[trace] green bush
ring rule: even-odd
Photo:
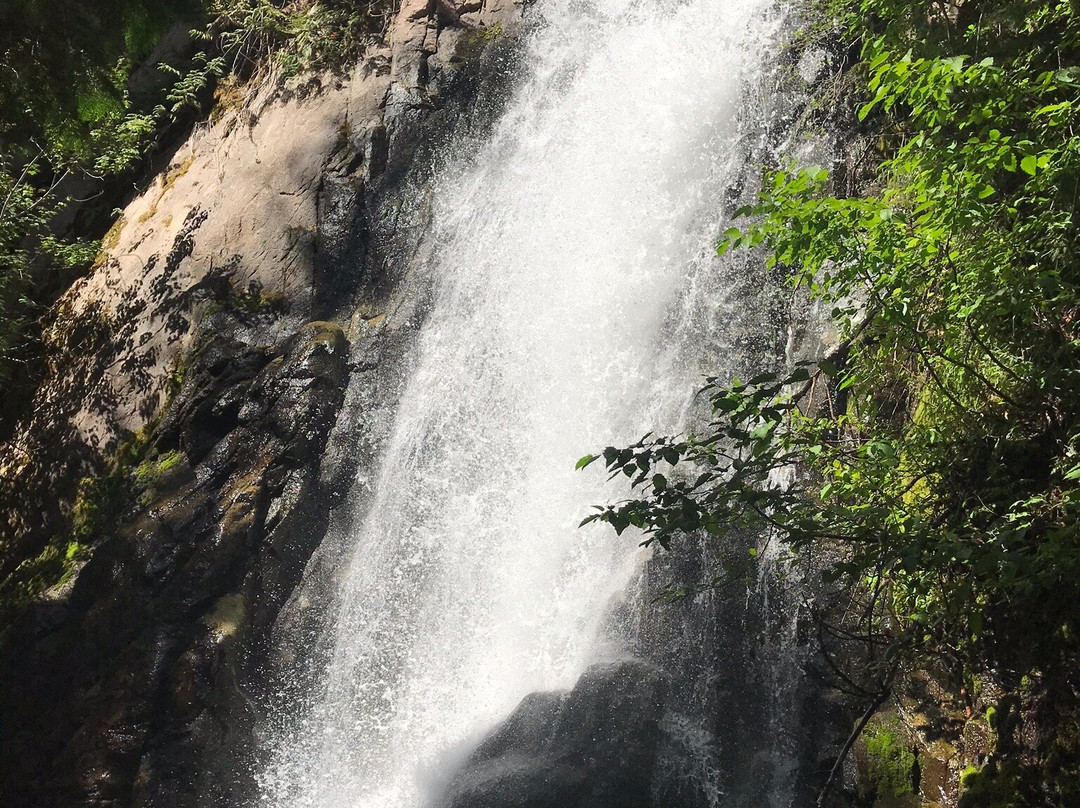
[[[960,808],[1026,808],[1030,803],[1023,793],[1022,777],[1018,766],[1011,763],[1003,766],[991,765],[980,768],[970,767],[961,774],[961,795],[959,803]]]

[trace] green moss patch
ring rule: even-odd
[[[872,720],[867,726],[860,741],[862,770],[864,781],[861,791],[868,796],[874,795],[876,805],[892,805],[907,804],[902,798],[914,797],[917,784],[916,754],[905,729],[894,715],[883,714]]]
[[[91,555],[94,547],[111,534],[124,518],[124,514],[137,500],[137,493],[150,489],[184,458],[178,450],[150,457],[152,426],[139,431],[123,442],[106,462],[101,474],[84,476],[78,483],[70,514],[70,527],[67,533],[57,536],[36,556],[24,561],[0,583],[0,638],[22,609],[68,582],[77,570]]]
[[[959,804],[960,808],[1025,808],[1029,804],[1022,795],[1022,775],[1016,763],[1008,762],[1001,766],[991,764],[981,768],[969,767],[961,773],[961,796]]]

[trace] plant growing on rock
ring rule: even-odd
[[[764,246],[770,264],[829,310],[842,335],[841,347],[825,361],[748,381],[706,380],[714,420],[702,433],[677,438],[653,437],[582,459],[581,466],[602,458],[610,474],[630,477],[636,493],[630,500],[599,508],[588,520],[641,529],[644,542],[675,548],[682,534],[700,529],[717,535],[748,524],[777,535],[800,557],[816,557],[826,580],[843,582],[859,598],[866,632],[890,647],[878,661],[944,657],[972,671],[993,667],[1007,677],[1035,667],[1075,682],[1080,608],[1080,267],[1077,257],[1076,207],[1080,186],[1080,150],[1073,135],[1080,115],[1080,21],[1069,2],[963,4],[956,15],[879,0],[834,5],[847,41],[861,42],[862,60],[854,69],[865,90],[856,116],[878,144],[877,185],[856,199],[834,195],[824,169],[792,167],[771,174],[757,203],[737,212],[741,225],[725,232],[719,250]],[[1051,772],[1046,789],[1065,788]]]
[[[237,96],[236,86],[256,74],[273,74],[286,80],[308,71],[346,68],[383,32],[393,7],[391,0],[326,0],[285,3],[277,0],[110,0],[91,4],[62,0],[44,6],[31,0],[13,0],[0,14],[0,52],[5,69],[0,70],[0,381],[11,393],[0,408],[0,423],[14,419],[35,377],[34,366],[41,361],[39,317],[98,256],[102,236],[115,221],[116,212],[104,213],[120,200],[163,134],[207,110],[216,81],[232,76],[230,97]],[[176,41],[166,59],[155,49],[167,34]],[[194,26],[194,42],[183,43],[176,32]]]

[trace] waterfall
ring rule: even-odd
[[[430,259],[422,266],[433,292],[378,472],[374,499],[351,527],[351,558],[344,560],[329,665],[309,710],[280,739],[261,781],[261,804],[281,808],[420,808],[454,762],[531,691],[571,687],[588,663],[619,652],[601,631],[605,615],[638,572],[643,558],[632,537],[616,537],[607,526],[576,527],[591,505],[621,494],[595,468],[575,473],[574,461],[590,449],[632,441],[648,431],[677,432],[684,427],[703,374],[730,374],[737,363],[724,325],[746,302],[735,299],[712,246],[725,221],[725,193],[743,166],[738,142],[748,85],[759,75],[778,21],[769,0],[539,0],[531,7],[518,75],[501,114],[481,143],[467,142],[470,156],[445,161],[434,180]]]

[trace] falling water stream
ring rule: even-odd
[[[381,463],[373,502],[351,528],[353,547],[339,594],[330,662],[313,706],[280,743],[262,781],[262,804],[279,808],[421,808],[455,759],[531,691],[571,687],[588,663],[619,651],[602,640],[604,614],[642,564],[633,540],[601,526],[576,529],[589,507],[616,494],[596,468],[575,473],[574,461],[588,450],[635,439],[648,430],[679,431],[704,373],[723,375],[731,360],[714,333],[735,305],[712,247],[724,216],[724,192],[741,163],[736,143],[747,88],[761,70],[778,22],[769,0],[540,0],[529,9],[527,35],[511,97],[474,159],[453,161],[435,178],[429,273],[434,293]]]

